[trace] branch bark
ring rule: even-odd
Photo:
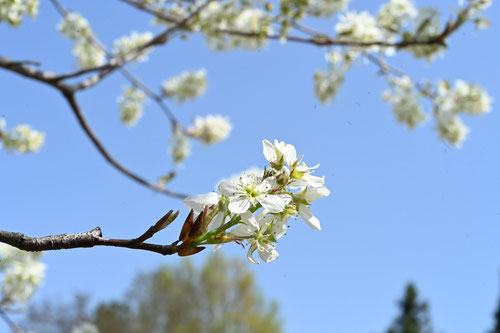
[[[156,233],[162,229],[161,224],[165,222],[172,215],[172,211],[170,211],[139,237],[131,239],[118,239],[106,238],[102,236],[101,228],[97,227],[87,232],[71,234],[64,234],[39,237],[30,237],[21,233],[5,231],[0,230],[0,242],[10,245],[24,251],[35,252],[56,250],[80,248],[89,248],[97,246],[109,246],[143,250],[158,253],[164,255],[171,255],[177,253],[187,246],[177,246],[178,241],[168,245],[145,243],[144,241],[150,238]]]

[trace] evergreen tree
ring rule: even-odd
[[[387,333],[432,333],[433,331],[430,322],[428,302],[418,300],[417,288],[411,283],[409,283],[406,288],[404,297],[399,302],[400,313],[391,326],[387,331]]]

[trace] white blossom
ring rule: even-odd
[[[440,108],[448,112],[454,113],[463,112],[473,115],[481,114],[489,112],[491,109],[491,105],[492,101],[490,96],[480,86],[468,83],[462,80],[456,80],[454,89],[451,87],[448,81],[440,81],[438,84],[438,98],[437,103],[439,104]]]
[[[106,55],[105,51],[98,46],[90,42],[86,39],[79,39],[75,44],[73,50],[73,54],[78,58],[77,65],[82,68],[90,68],[99,66],[105,64]]]
[[[18,125],[12,130],[8,130],[4,131],[1,127],[0,130],[0,139],[3,143],[2,145],[6,150],[10,152],[15,151],[19,153],[38,152],[44,143],[45,139],[45,134],[36,130],[31,129],[30,125]]]
[[[391,89],[387,89],[383,94],[383,99],[389,103],[393,104],[393,112],[398,122],[405,124],[408,128],[412,129],[426,120],[427,116],[423,113],[422,108],[419,102],[419,97],[416,93],[414,84],[408,76],[401,77],[393,77],[388,80],[391,85]]]
[[[77,65],[82,68],[89,68],[103,65],[106,59],[106,52],[100,47],[97,39],[94,35],[88,22],[85,18],[78,13],[72,12],[64,16],[58,27],[59,32],[64,36],[71,40],[76,41],[72,51],[78,60]]]
[[[142,116],[143,110],[142,104],[146,97],[145,93],[138,89],[134,87],[127,87],[123,92],[122,96],[117,99],[120,109],[120,118],[122,123],[130,127],[135,125]]]
[[[437,117],[437,122],[436,129],[441,139],[445,140],[459,148],[465,140],[469,131],[469,130],[464,124],[459,117],[448,112],[441,112]]]
[[[408,21],[416,16],[418,12],[414,5],[412,1],[408,0],[391,0],[382,6],[381,7],[377,15],[377,24],[381,27],[391,32],[396,33],[400,32],[401,29]]]
[[[334,13],[344,11],[347,7],[350,0],[309,0],[309,2],[307,9],[308,14],[318,17],[327,18],[333,15]]]
[[[379,27],[378,27],[375,19],[371,14],[366,11],[360,13],[352,12],[347,12],[339,16],[339,21],[335,26],[335,30],[338,34],[339,40],[345,40],[368,43],[382,40],[383,34]]]
[[[33,18],[37,17],[39,2],[38,0],[0,0],[0,22],[5,21],[9,24],[13,26],[19,26],[22,22],[24,16],[29,15]]]
[[[88,21],[80,14],[76,12],[69,12],[63,19],[59,24],[57,28],[62,35],[72,40],[78,40],[82,38],[92,36],[92,32]]]
[[[258,49],[267,43],[267,39],[266,36],[272,32],[268,14],[261,10],[256,8],[245,9],[238,14],[234,21],[234,25],[230,28],[246,33],[260,34],[261,36],[249,38],[250,37],[233,37],[233,44],[240,46],[244,49],[251,50]]]
[[[204,93],[207,87],[206,76],[206,71],[203,69],[192,72],[185,71],[181,75],[171,78],[164,82],[162,87],[163,95],[167,97],[172,98],[178,103],[182,103],[188,99],[194,99]]]
[[[216,143],[226,139],[229,135],[232,129],[232,126],[230,122],[228,117],[217,115],[208,115],[204,117],[199,116],[195,117],[193,125],[187,131],[193,136],[201,140],[204,144],[208,145]]]
[[[43,282],[45,269],[45,265],[39,262],[41,255],[40,253],[25,252],[14,248],[5,244],[0,244],[0,269],[3,273],[1,289],[2,297],[0,301],[7,305],[14,305],[28,301],[35,292],[37,287]]]
[[[256,218],[251,212],[246,212],[241,215],[241,223],[236,228],[231,231],[231,234],[237,237],[244,238],[250,245],[247,255],[248,260],[257,265],[259,262],[253,258],[253,252],[258,251],[259,256],[263,261],[267,263],[278,258],[279,256],[271,239],[272,233],[269,233],[270,220],[266,210],[263,210]]]
[[[179,129],[174,132],[172,138],[168,142],[169,150],[173,160],[175,164],[181,164],[184,159],[190,155],[191,148],[191,144],[187,136],[183,132],[183,131]]]
[[[191,196],[186,197],[183,201],[184,205],[189,209],[194,211],[194,213],[198,214],[202,212],[205,207],[209,207],[213,205],[219,205],[221,198],[220,194],[213,192]],[[226,214],[224,210],[218,209],[218,212],[214,216],[210,224],[210,230],[216,229],[222,225]]]
[[[314,216],[310,207],[310,203],[314,201],[319,198],[323,198],[328,196],[331,192],[324,186],[313,188],[306,188],[294,196],[294,198],[297,202],[297,208],[298,212],[307,225],[313,229],[317,230],[321,230],[320,220]]]
[[[295,147],[282,141],[274,140],[274,144],[267,140],[263,140],[263,153],[265,157],[273,168],[280,170],[284,167],[285,162],[290,166],[294,164],[297,160],[297,155]]]
[[[115,56],[122,57],[136,50],[143,45],[147,44],[149,42],[153,39],[153,34],[150,32],[139,33],[134,30],[129,36],[125,36],[118,39],[113,42],[113,51]],[[134,56],[134,60],[138,62],[143,62],[148,60],[148,54],[154,49],[150,47],[142,50]]]
[[[223,181],[219,186],[219,191],[230,199],[229,208],[230,211],[237,214],[241,214],[245,212],[255,204],[259,203],[271,212],[278,213],[283,211],[286,205],[292,198],[288,195],[282,195],[270,193],[272,186],[269,180],[258,181],[253,175],[244,174],[237,181],[229,180]]]
[[[342,71],[336,70],[330,70],[326,72],[318,71],[314,74],[314,78],[315,96],[319,99],[321,103],[325,104],[334,98],[337,92],[344,80],[344,76]]]
[[[413,20],[414,35],[410,38],[421,41],[425,41],[433,38],[437,36],[441,33],[442,26],[440,20],[440,14],[435,8],[423,8],[418,11],[418,15]],[[444,50],[444,45],[437,43],[427,44],[414,45],[404,49],[404,50],[412,53],[415,58],[425,58],[429,61],[432,61],[438,53]]]

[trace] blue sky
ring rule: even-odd
[[[199,36],[186,41],[175,41],[151,53],[151,62],[129,67],[150,86],[158,89],[162,81],[187,69],[207,68],[209,89],[201,99],[180,106],[169,103],[176,116],[186,124],[194,115],[221,114],[230,116],[235,129],[227,141],[206,149],[197,143],[170,188],[192,194],[209,192],[221,178],[254,166],[265,166],[260,140],[276,138],[295,145],[307,164],[322,163],[316,174],[324,175],[332,196],[314,203],[313,208],[324,229],[318,233],[297,220],[279,244],[280,259],[270,264],[248,265],[255,273],[264,294],[279,301],[287,332],[380,332],[387,328],[397,311],[395,304],[408,280],[416,283],[422,296],[430,301],[434,328],[449,332],[483,332],[491,326],[500,285],[500,192],[499,115],[494,104],[493,111],[485,116],[464,118],[472,133],[461,149],[455,149],[437,139],[431,122],[411,132],[397,122],[380,96],[386,85],[374,66],[360,64],[351,70],[335,101],[324,108],[313,96],[312,75],[316,69],[325,69],[324,50],[304,45],[271,43],[261,51],[216,53],[207,49]],[[99,224],[107,237],[126,238],[137,236],[169,209],[179,209],[186,214],[180,201],[150,192],[125,178],[106,163],[80,129],[64,100],[54,89],[1,70],[0,79],[1,116],[12,126],[26,122],[48,134],[41,154],[19,156],[0,151],[1,229],[23,232],[33,236],[88,231]],[[122,163],[151,180],[173,168],[166,147],[170,124],[151,101],[138,125],[130,130],[119,123],[116,98],[128,83],[117,73],[96,87],[77,96],[91,125],[107,147]],[[95,302],[121,296],[137,272],[155,269],[163,263],[174,264],[184,259],[121,249],[96,248],[46,253],[43,260],[48,266],[46,281],[36,298],[70,298],[75,291],[90,292]],[[389,61],[418,79],[450,78],[478,82],[498,101],[499,51],[497,44],[500,31],[495,20],[500,14],[496,4],[488,12],[494,26],[478,33],[469,25],[449,39],[449,51],[431,64],[400,54]],[[18,30],[1,23],[2,55],[19,60],[41,60],[43,69],[64,73],[75,67],[70,43],[59,36],[55,28],[60,17],[45,0],[35,21],[27,20]],[[133,30],[148,31],[149,18],[117,2],[90,2],[82,0],[62,3],[87,16],[100,40],[107,44]],[[154,241],[169,243],[177,238],[180,224],[157,235]],[[351,9],[376,9],[381,2],[352,1]],[[244,258],[245,250],[231,244],[223,247],[224,254]],[[192,259],[201,263],[211,252],[206,250]],[[439,3],[448,14],[455,0]],[[320,26],[331,30],[332,22]]]

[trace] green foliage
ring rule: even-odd
[[[196,267],[187,259],[177,266],[166,265],[151,273],[138,274],[129,291],[122,300],[103,303],[99,304],[90,314],[80,306],[79,311],[74,311],[73,306],[64,305],[67,311],[62,311],[62,306],[57,307],[60,311],[54,311],[54,306],[44,303],[35,310],[31,309],[28,315],[29,319],[26,328],[36,328],[38,333],[49,332],[68,332],[69,322],[75,326],[84,321],[90,321],[98,327],[100,332],[111,333],[154,333],[158,332],[179,333],[282,333],[282,323],[278,316],[277,303],[266,301],[261,295],[255,282],[253,274],[244,263],[238,260],[225,259],[220,255],[212,255],[200,269]],[[48,316],[41,316],[47,309],[51,309]],[[38,317],[29,316],[37,312]],[[53,326],[48,325],[49,320]],[[43,320],[44,326],[40,325]]]
[[[427,302],[418,300],[417,288],[411,283],[406,286],[404,298],[399,301],[399,307],[401,312],[387,331],[387,333],[433,333],[428,312],[428,306]]]

